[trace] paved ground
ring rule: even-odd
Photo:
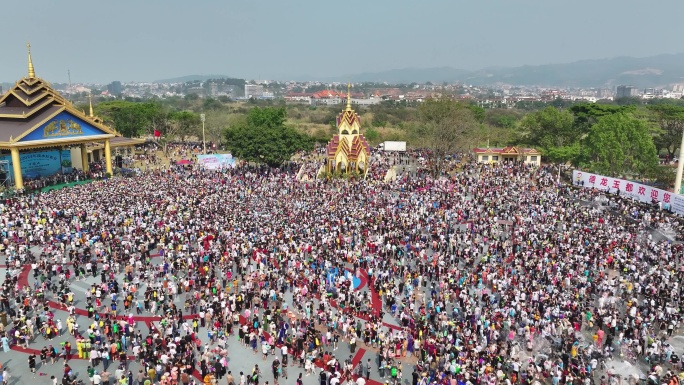
[[[33,352],[39,357],[39,352],[44,346],[53,345],[59,348],[60,343],[70,340],[74,347],[72,351],[76,352],[74,338],[67,333],[66,326],[67,311],[59,306],[58,302],[50,301],[50,306],[55,315],[55,322],[61,319],[63,326],[62,334],[49,341],[37,334],[27,349],[23,347],[13,346],[11,351],[6,353],[0,351],[0,363],[9,370],[11,377],[9,383],[13,385],[27,383],[35,378],[41,383],[49,383],[51,375],[61,378],[64,361],[60,359],[54,364],[41,365],[39,358],[36,374],[31,374],[28,365],[28,355]],[[264,373],[263,382],[268,381],[273,385],[273,378],[269,369],[274,357],[263,360],[261,354],[256,354],[238,342],[237,334],[229,339],[229,369],[236,378],[240,371],[250,372],[255,363],[259,365]],[[374,370],[371,372],[369,385],[377,385],[383,382],[377,370],[377,350],[357,343],[356,353],[351,353],[348,343],[344,342],[332,353],[341,361],[351,357],[355,365],[371,359]],[[99,282],[99,277],[90,276],[84,280],[72,282],[71,286],[75,296],[74,304],[77,308],[76,321],[80,330],[84,330],[90,322],[84,309],[85,303],[85,291],[94,283]],[[86,369],[90,363],[86,360],[77,358],[77,354],[68,362],[76,375],[87,383]],[[152,314],[145,312],[136,317],[135,329],[141,331],[143,336],[147,335],[150,323],[159,318]],[[33,285],[34,281],[31,266],[23,266],[20,271],[19,283]],[[290,382],[294,383],[299,373],[304,373],[303,369],[291,366],[288,369],[288,378],[284,383]],[[358,290],[369,291],[366,277],[356,282]],[[304,384],[318,384],[318,375],[304,376]],[[413,366],[408,364],[404,369],[404,383],[408,384]],[[131,360],[127,368],[135,374],[142,366]],[[374,307],[380,308],[379,297],[371,290],[374,300]],[[109,364],[109,370],[112,374],[118,365],[118,360]],[[206,328],[200,328],[199,337],[206,341]],[[388,327],[396,323],[388,314],[385,318]],[[182,308],[183,296],[177,296],[175,303]],[[293,304],[292,294],[287,293],[285,302]],[[139,292],[143,294],[146,284],[143,283]],[[8,269],[2,266],[0,274],[4,274]],[[415,362],[414,358],[408,358],[406,362]],[[101,363],[97,369],[101,371],[104,367]],[[122,274],[117,278],[122,282]],[[199,374],[195,380],[199,383]],[[158,263],[158,258],[152,261]]]
[[[17,346],[7,353],[0,352],[0,362],[12,374],[9,384],[20,384],[36,381],[40,383],[48,384],[52,375],[61,377],[61,369],[63,364],[61,360],[54,365],[38,366],[35,379],[28,369],[27,356],[32,351],[36,352],[48,344],[56,346],[67,340],[74,342],[72,337],[67,335],[63,334],[49,342],[39,335],[31,342],[28,350]],[[239,343],[234,335],[229,341],[229,369],[237,377],[240,371],[249,372],[256,363],[265,370],[261,383],[267,381],[273,385],[273,378],[268,369],[274,357],[263,360],[260,354],[256,355],[249,349]],[[365,362],[370,358],[373,368],[369,385],[377,385],[384,382],[377,371],[377,350],[362,345],[352,354],[346,342],[342,342],[339,348],[333,352],[338,359],[342,360],[352,357],[354,363]],[[84,306],[85,300],[84,292],[91,284],[97,282],[99,278],[88,277],[85,281],[74,282],[72,286],[75,294],[75,306]],[[136,327],[146,337],[148,330],[148,324],[156,318],[153,314],[144,313],[136,318]],[[69,363],[79,377],[87,382],[86,369],[89,361],[73,358]],[[403,369],[404,385],[409,383],[415,359],[406,357]],[[20,283],[33,284],[33,278],[29,265],[21,268]],[[294,383],[299,373],[303,373],[303,369],[289,367],[288,379],[281,379],[280,383]],[[678,353],[684,352],[684,337],[676,336],[671,340]],[[77,316],[77,323],[83,328],[89,323],[82,308]],[[66,326],[67,313],[62,309],[53,309],[57,318]],[[318,384],[318,375],[304,376],[304,384],[309,385]],[[380,299],[374,291],[370,290],[375,311],[380,308]],[[387,313],[383,320],[390,327],[398,323]],[[139,363],[131,362],[128,369],[136,373],[140,368]],[[401,172],[415,172],[415,164],[402,167]],[[359,290],[369,291],[368,281],[361,280]],[[621,370],[626,363],[622,360],[611,363]],[[206,329],[201,327],[199,337],[206,340]],[[541,350],[545,342],[539,342],[535,347],[535,352]],[[7,267],[0,267],[1,276],[10,271]],[[292,297],[290,293],[286,297],[286,302],[293,304]],[[108,368],[112,373],[116,368],[116,362]],[[176,303],[182,307],[182,298],[177,298]],[[52,303],[53,307],[58,307],[57,303]],[[144,286],[139,292],[144,292]]]

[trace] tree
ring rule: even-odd
[[[388,114],[383,111],[378,111],[373,114],[373,116],[372,123],[373,127],[384,127],[387,125],[388,121]]]
[[[298,151],[313,149],[313,139],[307,135],[300,133],[293,128],[285,126],[286,112],[284,108],[267,107],[263,108],[255,107],[250,111],[245,119],[226,129],[224,133],[228,150],[237,158],[248,161],[266,164],[272,167],[277,167],[290,159],[292,155]]]
[[[684,106],[669,104],[657,104],[648,106],[648,108],[651,112],[654,120],[662,130],[660,134],[655,137],[655,143],[657,150],[666,149],[670,157],[674,157],[676,150],[679,146],[684,129]]]
[[[465,150],[468,134],[476,129],[479,125],[472,110],[468,106],[447,98],[428,99],[419,106],[419,116],[424,129],[426,143],[433,151],[433,159],[431,159],[431,171],[434,177],[440,176],[446,157],[456,152]]]
[[[485,109],[474,104],[469,104],[468,107],[472,112],[477,122],[482,123],[484,122],[486,117],[486,113]]]
[[[189,136],[201,136],[200,127],[201,125],[200,116],[195,113],[187,111],[175,111],[168,114],[169,123],[167,131],[163,133],[171,137],[179,137],[184,140]]]
[[[203,101],[202,105],[205,110],[215,110],[219,109],[223,107],[222,103],[219,100],[209,97]]]
[[[100,103],[95,106],[96,113],[103,118],[106,123],[113,125],[116,130],[125,136],[132,137],[136,137],[145,134],[151,134],[154,130],[164,125],[162,123],[165,119],[166,112],[160,103],[148,102],[144,103],[118,100],[114,101]]]
[[[574,126],[580,136],[587,134],[593,125],[596,124],[601,117],[622,112],[631,112],[635,110],[634,106],[630,105],[626,106],[618,106],[606,104],[588,103],[580,103],[572,106],[570,109],[575,118]]]
[[[377,143],[377,142],[380,137],[380,133],[375,128],[371,127],[370,127],[368,128],[367,128],[364,134],[364,137],[371,143]]]
[[[540,147],[545,151],[555,147],[563,147],[573,144],[578,138],[577,132],[573,128],[573,123],[574,119],[571,113],[566,110],[560,110],[554,107],[549,106],[542,110],[527,115],[520,123],[521,128],[526,132],[528,141],[533,145]]]
[[[630,114],[622,112],[602,117],[591,129],[583,147],[591,169],[595,172],[611,176],[643,175],[657,167],[658,159],[655,146],[647,122],[636,118]]]
[[[494,109],[489,109],[486,111],[485,122],[492,126],[508,129],[514,129],[517,125],[520,120],[521,116],[520,112],[516,110],[510,109],[505,109],[498,108]]]
[[[639,105],[643,104],[643,100],[639,97],[635,97],[631,96],[632,97],[624,97],[618,98],[614,100],[615,104],[622,106],[635,105]]]
[[[255,127],[262,127],[270,129],[283,127],[287,118],[287,113],[285,108],[261,108],[258,107],[251,109],[247,116],[247,122]]]

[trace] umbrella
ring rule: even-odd
[[[188,165],[192,164],[191,160],[183,159],[176,162],[177,165]]]

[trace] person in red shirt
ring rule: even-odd
[[[64,346],[65,350],[66,361],[69,361],[71,358],[72,353],[71,352],[71,343],[67,341]]]

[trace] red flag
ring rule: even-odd
[[[154,130],[154,136],[158,138],[161,136],[161,132],[158,130]]]

